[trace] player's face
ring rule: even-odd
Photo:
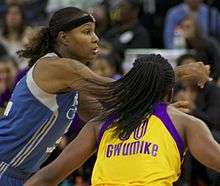
[[[91,22],[86,23],[66,33],[67,34],[66,36],[69,54],[70,53],[73,58],[77,59],[80,61],[84,62],[90,61],[95,58],[98,53],[98,43],[99,39],[95,33],[95,23]]]

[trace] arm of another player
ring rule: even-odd
[[[24,186],[55,186],[71,173],[73,171],[80,167],[95,151],[96,149],[96,139],[98,129],[98,125],[97,122],[93,120],[87,123],[76,138],[66,147],[56,160],[51,163],[47,166],[40,170],[27,181]]]
[[[101,97],[102,98],[101,94],[105,92],[105,85],[114,80],[106,77],[103,77],[98,75],[92,71],[86,66],[79,62],[74,60],[71,60],[70,62],[66,64],[66,70],[70,72],[65,73],[70,75],[68,76],[71,76],[66,78],[67,86],[69,86],[74,89],[74,88],[80,91],[79,98],[79,103],[78,112],[81,119],[85,122],[87,122],[93,118],[99,115],[103,110],[102,111],[102,106],[98,100],[97,99]],[[95,95],[100,92],[100,95]]]
[[[79,105],[77,111],[81,120],[85,123],[87,122],[93,118],[99,115],[103,112],[103,109],[101,103],[99,102],[94,98],[90,96],[86,96],[85,94],[81,93],[79,95]]]
[[[66,79],[67,86],[80,91],[79,100],[79,106],[78,111],[81,119],[85,122],[86,122],[95,117],[99,115],[103,110],[102,111],[102,106],[98,100],[100,98],[102,99],[106,94],[105,87],[108,83],[113,81],[113,79],[105,77],[100,76],[89,69],[89,68],[78,61],[68,59],[68,61],[66,64],[65,69],[66,73],[64,74],[69,74],[69,76],[65,75]]]
[[[65,58],[66,62],[63,66],[63,72],[65,72],[65,78],[67,85],[74,89],[75,88],[80,90],[84,92],[85,88],[88,88],[84,86],[89,86],[89,88],[99,88],[95,86],[99,86],[103,88],[103,86],[110,82],[114,81],[113,79],[101,76],[95,73],[86,66],[78,61],[70,59],[66,59]]]
[[[70,90],[74,90],[82,92],[88,96],[93,96],[95,94],[95,90],[105,91],[105,87],[109,84],[108,83],[113,81],[112,79],[100,76],[90,70],[87,66],[76,60],[71,59],[67,58],[57,58],[47,57],[49,58],[41,59],[34,69],[34,79],[39,86],[44,90],[49,93],[55,94],[61,92],[65,92]],[[94,94],[90,94],[93,92]]]
[[[206,166],[220,172],[220,144],[217,143],[214,139],[210,131],[206,125],[205,124],[205,123],[200,120],[193,117],[192,118],[185,122],[185,137],[188,148],[192,155],[199,161]]]
[[[65,92],[73,90],[79,91],[79,110],[80,118],[87,122],[95,116],[99,115],[101,108],[101,104],[96,100],[103,98],[106,94],[106,90],[109,82],[113,81],[112,79],[104,77],[98,75],[92,71],[86,66],[80,62],[72,59],[64,58],[55,58],[50,57],[50,58],[41,59],[41,61],[35,67],[34,78],[37,84],[44,90],[49,93],[56,94],[61,92]]]

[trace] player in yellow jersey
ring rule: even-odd
[[[132,69],[122,78],[116,82],[110,83],[111,93],[108,98],[109,102],[102,101],[109,110],[103,113],[103,116],[94,119],[87,123],[78,136],[62,153],[56,160],[33,176],[24,186],[53,186],[57,184],[78,167],[95,152],[97,151],[97,158],[93,172],[92,181],[92,186],[172,186],[178,179],[181,172],[181,164],[184,152],[188,148],[194,157],[207,166],[220,172],[220,145],[213,138],[209,130],[202,121],[179,111],[169,105],[172,95],[173,86],[175,81],[174,72],[168,61],[159,55],[151,55],[142,56],[136,60]]]

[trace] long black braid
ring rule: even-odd
[[[133,68],[122,78],[117,81],[113,82],[109,84],[109,89],[106,94],[106,97],[100,100],[106,110],[103,115],[106,118],[114,114],[117,116],[118,122],[116,122],[116,129],[115,131],[118,137],[127,137],[140,125],[142,120],[151,115],[153,111],[153,105],[159,101],[161,101],[167,96],[171,96],[172,89],[175,79],[174,72],[171,66],[165,58],[160,55],[150,54],[136,59]]]

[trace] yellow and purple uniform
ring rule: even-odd
[[[154,112],[149,119],[142,122],[141,126],[134,130],[128,139],[121,139],[112,137],[114,131],[114,127],[110,127],[113,121],[113,118],[108,119],[101,127],[98,138],[98,150],[97,159],[93,170],[92,181],[93,186],[143,186],[171,186],[178,180],[181,169],[181,160],[184,149],[183,141],[181,138],[167,113],[167,105],[164,103],[159,103],[154,106]]]

